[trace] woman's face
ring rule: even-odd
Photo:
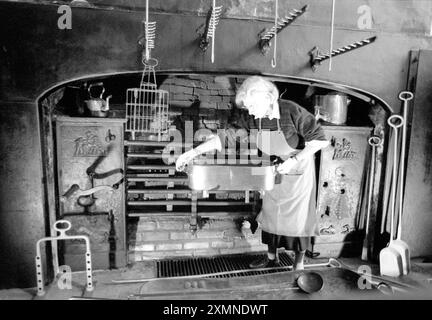
[[[270,113],[271,109],[272,101],[272,97],[268,92],[264,91],[253,90],[247,95],[246,99],[244,99],[243,103],[248,112],[256,118],[263,118]]]

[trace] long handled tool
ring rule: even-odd
[[[268,268],[248,269],[236,270],[211,273],[194,275],[178,276],[163,278],[153,278],[131,279],[120,279],[122,280],[115,279],[110,282],[105,284],[125,284],[147,282],[171,280],[187,279],[191,279],[220,276],[249,273],[254,272],[270,271],[269,270],[276,272],[278,270],[277,272],[292,271],[293,267],[292,264],[288,266],[272,267]],[[330,258],[327,262],[314,264],[308,264],[304,265],[305,269],[312,269],[322,267],[340,267],[340,265],[336,259]]]
[[[380,274],[393,277],[397,277],[403,275],[403,264],[402,260],[403,258],[400,251],[400,247],[394,245],[394,222],[396,190],[397,162],[397,158],[398,130],[403,124],[404,120],[401,116],[397,115],[393,115],[387,119],[388,124],[393,128],[394,134],[394,146],[393,169],[393,180],[391,194],[391,224],[390,241],[388,247],[382,249],[379,256],[380,264]]]
[[[390,209],[391,193],[390,191],[392,183],[392,172],[393,168],[390,164],[390,159],[393,159],[394,155],[394,151],[393,148],[394,144],[393,142],[394,136],[389,136],[389,143],[387,152],[386,157],[388,160],[385,170],[384,188],[383,195],[383,204],[382,215],[381,228],[380,233],[382,234],[386,231],[390,214]]]
[[[381,291],[380,286],[385,286],[390,288],[391,294],[398,292],[401,293],[405,293],[414,292],[420,288],[418,285],[411,284],[390,279],[379,276],[372,273],[368,273],[360,272],[359,268],[357,270],[347,265],[341,261],[333,259],[335,261],[331,261],[331,266],[340,268],[348,270],[358,274],[366,279],[373,285],[374,285]]]
[[[371,162],[369,176],[369,185],[367,203],[366,216],[365,235],[363,243],[363,246],[361,258],[363,260],[368,260],[368,258],[370,251],[369,227],[370,216],[373,191],[374,185],[375,161],[376,147],[381,144],[381,140],[378,136],[374,136],[369,138],[368,142],[372,149],[371,158]]]
[[[393,243],[398,249],[402,256],[403,268],[403,274],[405,275],[409,273],[410,269],[410,252],[409,247],[405,241],[401,240],[402,226],[403,197],[404,186],[405,164],[406,133],[406,122],[408,114],[408,101],[413,99],[413,94],[407,91],[403,91],[399,95],[400,100],[404,101],[404,105],[403,116],[404,120],[402,130],[402,141],[399,172],[400,173],[399,180],[399,209],[397,234],[396,239]]]

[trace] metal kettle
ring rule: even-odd
[[[94,83],[90,84],[87,90],[89,94],[90,99],[86,100],[85,101],[86,105],[92,116],[99,117],[106,117],[108,116],[109,106],[109,100],[112,96],[111,95],[106,98],[106,100],[102,99],[102,97],[105,91],[105,89],[102,82],[98,83]],[[102,90],[100,94],[99,98],[95,98],[92,96],[91,89],[92,88],[97,86],[102,87]]]
[[[314,106],[316,121],[321,119],[332,124],[341,125],[346,123],[347,119],[348,105],[350,104],[351,100],[347,95],[342,93],[336,92],[332,92],[325,95],[314,95]]]

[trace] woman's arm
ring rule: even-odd
[[[300,135],[305,140],[304,147],[296,155],[288,159],[282,164],[278,166],[278,171],[282,174],[287,174],[297,163],[299,161],[306,159],[320,150],[328,146],[329,144],[321,127],[317,122],[314,116],[301,106],[291,101],[284,101],[282,104],[284,109],[281,109],[282,120],[288,124],[292,123],[298,135]]]
[[[225,126],[225,130],[218,131],[218,134],[214,134],[209,136],[208,140],[193,149],[186,152],[180,155],[176,162],[176,169],[181,172],[187,164],[199,155],[216,150],[221,153],[222,149],[222,146],[230,148],[236,148],[236,141],[244,138],[248,138],[247,134],[249,131],[249,126],[245,118],[245,114],[237,109],[233,109],[231,114]]]
[[[206,141],[195,148],[193,149],[197,154],[198,155],[215,150],[221,152],[222,147],[220,139],[218,135],[211,135],[209,140]]]
[[[176,171],[183,171],[186,165],[190,162],[196,157],[204,153],[209,152],[214,150],[221,151],[222,147],[220,139],[218,135],[214,135],[209,137],[211,138],[198,146],[180,155],[176,161]]]
[[[325,140],[313,140],[305,143],[305,148],[303,149],[293,157],[295,160],[300,161],[305,159],[314,154],[318,151],[328,146],[329,145],[329,141]]]
[[[305,148],[295,155],[296,156],[291,157],[278,166],[277,171],[282,174],[288,174],[297,163],[298,162],[306,159],[320,150],[328,146],[330,141],[324,140],[313,140],[306,143]]]

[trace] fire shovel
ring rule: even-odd
[[[388,247],[381,250],[379,257],[381,275],[394,277],[398,277],[402,275],[407,263],[401,246],[397,243],[395,243],[394,236],[394,223],[396,190],[397,168],[397,155],[398,133],[398,129],[403,125],[404,119],[398,115],[393,115],[387,119],[388,124],[393,128],[394,134],[394,146],[393,169],[393,178],[391,192],[391,224],[390,241]]]
[[[406,275],[410,272],[410,252],[409,247],[405,241],[401,240],[402,224],[403,198],[404,185],[405,167],[405,160],[406,138],[406,130],[407,124],[406,124],[408,113],[408,101],[413,99],[413,94],[408,91],[404,91],[399,94],[399,99],[404,101],[404,105],[403,116],[404,120],[402,128],[402,134],[401,151],[399,171],[400,175],[399,180],[399,205],[398,226],[396,234],[396,239],[393,243],[400,253],[402,258],[403,274]]]

